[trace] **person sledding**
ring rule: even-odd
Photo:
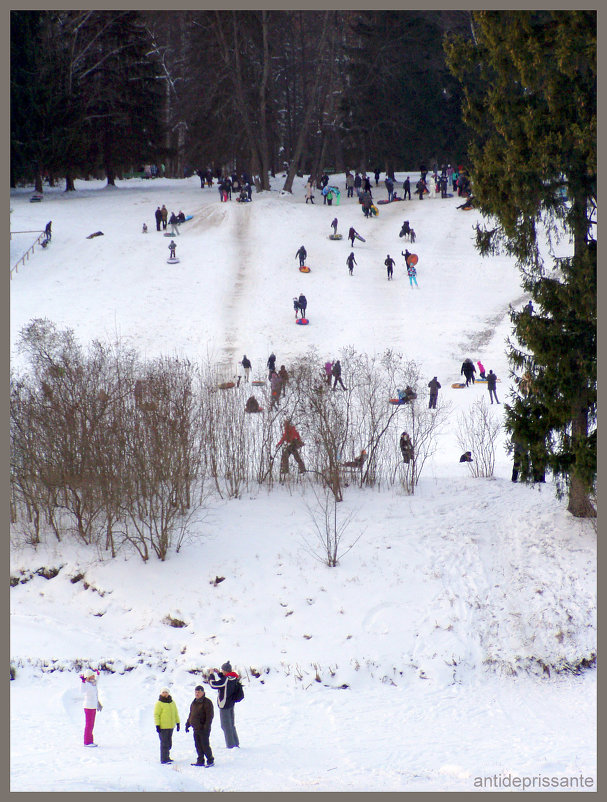
[[[298,308],[301,314],[301,319],[305,319],[306,315],[307,301],[306,297],[302,292],[297,300]]]
[[[331,226],[333,229],[333,236],[337,236],[338,218],[334,218],[332,222],[331,221]]]
[[[177,219],[179,224],[184,223],[186,219],[185,215],[182,210],[180,210],[177,216]]]
[[[458,209],[468,210],[474,208],[475,204],[475,200],[473,196],[471,194],[462,205],[457,206],[457,210]]]
[[[408,384],[405,389],[406,390],[397,389],[397,395],[399,404],[406,404],[413,400],[417,399],[417,394],[413,388]]]
[[[305,266],[305,261],[307,256],[307,252],[304,246],[302,245],[297,251],[295,255],[295,259],[299,257],[300,268],[301,267]]]
[[[170,252],[170,259],[175,259],[176,257],[176,244],[172,239],[168,246],[168,248]]]
[[[342,467],[348,468],[352,468],[361,469],[363,466],[367,458],[367,452],[363,449],[357,457],[352,460],[341,463]]]
[[[262,411],[262,409],[259,404],[254,394],[247,399],[245,406],[245,413],[258,413]]]
[[[293,456],[298,466],[299,473],[306,473],[305,465],[299,453],[299,449],[303,447],[304,445],[298,432],[292,423],[290,418],[286,418],[284,424],[284,430],[281,438],[277,445],[279,446],[284,445],[281,457],[280,474],[289,474],[289,457]]]

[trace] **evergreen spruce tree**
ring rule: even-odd
[[[596,479],[596,247],[593,215],[596,210],[596,19],[595,11],[486,11],[473,13],[473,42],[455,40],[446,46],[450,68],[462,83],[465,97],[462,114],[472,133],[470,148],[473,193],[487,225],[477,227],[477,247],[484,256],[502,251],[515,256],[522,273],[522,285],[535,302],[534,312],[510,310],[514,336],[509,341],[509,358],[520,384],[506,410],[506,425],[520,454],[522,479],[542,482],[546,468],[553,472],[559,493],[568,490],[568,510],[577,518],[596,515],[592,502]],[[537,238],[546,235],[552,257],[552,266],[543,264]],[[573,255],[564,259],[555,255],[559,242],[572,245]]]

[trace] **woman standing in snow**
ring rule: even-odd
[[[163,688],[155,705],[154,710],[154,720],[160,741],[160,762],[164,764],[174,762],[170,757],[170,751],[172,744],[172,736],[174,727],[179,733],[180,727],[180,720],[176,704],[172,697],[168,688]]]
[[[84,746],[89,747],[98,747],[93,738],[93,730],[97,711],[102,711],[102,706],[98,698],[97,677],[96,672],[89,668],[80,676],[83,686],[83,695],[84,699],[83,704],[85,716]]]

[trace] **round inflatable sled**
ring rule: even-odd
[[[299,271],[303,273],[307,273],[311,272],[310,268],[306,266],[300,266],[299,269]]]
[[[308,325],[309,322],[307,318],[300,318],[295,321],[298,325]]]

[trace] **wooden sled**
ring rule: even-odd
[[[452,388],[457,389],[465,388],[466,386],[467,385],[463,382],[456,382],[451,385]]]
[[[218,384],[218,388],[221,389],[229,389],[235,387],[235,382],[231,381],[226,381],[228,382],[223,382]]]

